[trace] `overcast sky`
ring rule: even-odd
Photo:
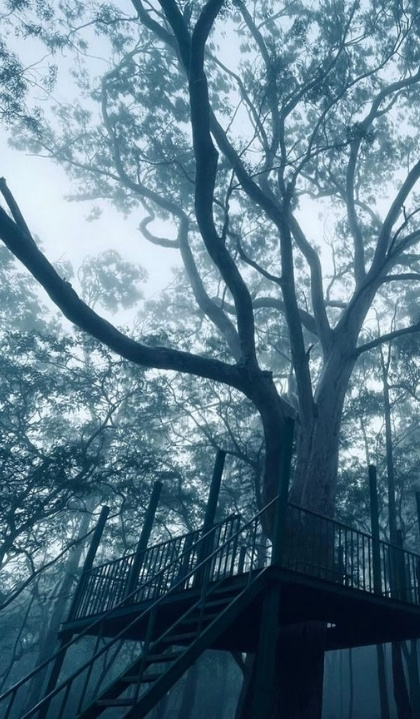
[[[63,198],[72,192],[71,184],[63,168],[46,159],[28,155],[9,147],[4,130],[0,134],[0,175],[5,178],[19,205],[31,231],[41,239],[48,259],[53,262],[62,259],[70,260],[76,268],[87,255],[95,255],[106,249],[112,248],[117,250],[123,258],[140,263],[149,271],[149,282],[146,291],[147,297],[171,282],[171,269],[176,263],[176,255],[170,251],[155,247],[146,242],[137,229],[141,217],[134,214],[126,218],[111,207],[106,207],[100,219],[93,222],[86,221],[90,208],[90,203],[68,202]]]

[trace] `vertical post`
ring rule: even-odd
[[[368,468],[370,501],[371,528],[372,536],[372,555],[373,577],[374,594],[381,594],[382,592],[380,549],[379,520],[379,513],[377,491],[377,477],[376,466],[371,464]]]
[[[75,618],[79,604],[82,598],[85,585],[85,580],[87,573],[91,570],[110,510],[109,506],[102,506],[97,524],[93,533],[89,548],[84,562],[82,571],[73,597],[67,619],[67,622]],[[60,638],[58,652],[53,665],[51,671],[44,694],[45,697],[55,689],[65,658],[68,643],[72,637],[72,632],[70,631],[62,634]],[[49,701],[39,710],[38,719],[45,719],[49,709]]]
[[[398,528],[397,533],[397,545],[400,551],[397,550],[398,553],[397,558],[397,576],[398,586],[397,588],[398,598],[403,601],[407,601],[407,587],[406,582],[405,567],[403,545],[403,539],[402,530]]]
[[[103,506],[96,526],[92,536],[91,542],[86,556],[82,570],[71,605],[67,619],[68,622],[74,619],[77,612],[78,606],[83,594],[86,575],[92,568],[93,564],[99,545],[110,510],[109,506]]]
[[[137,585],[144,553],[147,547],[153,525],[160,496],[163,484],[159,481],[155,481],[153,485],[152,491],[146,513],[143,526],[137,546],[132,566],[128,578],[125,596],[129,596],[135,589]]]
[[[416,497],[416,501],[417,517],[419,532],[420,535],[420,491],[416,491],[415,495]]]
[[[215,519],[222,477],[224,468],[226,453],[225,451],[219,449],[216,456],[211,483],[203,526],[203,532],[204,534],[211,529],[214,523]]]
[[[284,539],[287,515],[287,503],[288,499],[291,470],[291,463],[293,446],[294,428],[294,422],[292,418],[287,418],[285,422],[282,456],[279,481],[279,485],[278,500],[275,504],[275,512],[272,543],[272,565],[280,566],[282,562]]]
[[[225,461],[226,451],[218,449],[216,457],[206,508],[204,521],[202,529],[202,536],[205,536],[210,531],[214,524]],[[210,534],[207,538],[200,542],[198,550],[197,564],[202,563],[211,553],[213,549],[213,534]],[[200,584],[204,576],[203,567],[195,574],[194,585]]]
[[[277,647],[279,631],[279,615],[280,588],[279,584],[271,584],[266,587],[263,601],[258,645],[255,664],[255,673],[253,681],[252,707],[250,719],[260,719],[264,717],[271,717],[273,712],[275,695],[275,668]]]

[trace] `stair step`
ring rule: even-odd
[[[181,656],[182,652],[170,652],[172,653],[160,654],[152,654],[145,657],[145,661],[149,664],[155,663],[157,664],[171,661],[175,661],[177,659]]]
[[[175,634],[171,634],[165,637],[164,641],[167,643],[171,644],[175,644],[180,641],[182,642],[186,640],[196,639],[197,633],[195,632],[184,632],[186,633]]]
[[[218,615],[217,613],[215,614],[204,614],[200,617],[201,616],[194,616],[187,618],[186,618],[179,622],[179,626],[184,626],[190,624],[197,624],[199,621],[208,623],[214,620]]]
[[[134,684],[145,683],[150,683],[155,681],[162,676],[162,672],[156,672],[156,673],[144,675],[141,678],[137,675],[128,675],[121,678],[124,683]]]
[[[133,698],[114,698],[112,699],[99,699],[95,702],[97,706],[106,707],[132,707],[135,701]]]
[[[225,607],[229,602],[229,601],[226,597],[224,598],[216,599],[208,601],[205,602],[205,608],[210,607],[221,606]]]

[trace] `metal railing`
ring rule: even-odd
[[[289,503],[284,538],[282,566],[297,572],[316,577],[322,580],[341,584],[347,587],[392,598],[415,605],[420,605],[420,556],[403,548],[382,540],[378,542],[378,561],[375,583],[374,548],[374,540],[370,534]]]
[[[189,588],[199,588],[200,601],[204,602],[221,580],[245,574],[249,585],[257,573],[272,562],[272,546],[263,529],[272,522],[275,499],[251,520],[240,527],[241,519],[237,514],[216,525],[205,535],[200,530],[151,547],[144,552],[134,590],[128,594],[127,588],[132,584],[133,554],[94,568],[85,576],[81,600],[72,618],[98,616],[60,651],[69,650],[82,636],[95,635],[97,640],[92,656],[49,694],[48,698],[36,706],[22,712],[31,682],[48,671],[58,657],[56,653],[0,697],[0,719],[29,719],[33,717],[56,719],[64,716],[68,703],[83,683],[83,697],[89,698],[89,682],[96,676],[93,667],[137,626],[167,597]],[[289,570],[364,592],[373,593],[412,604],[419,605],[420,556],[384,541],[378,541],[376,574],[374,570],[374,541],[370,535],[289,503],[282,538],[281,566]],[[147,609],[129,615],[123,629],[112,639],[106,637],[106,620],[119,609],[148,599]]]
[[[289,503],[287,509],[281,564],[284,568],[329,582],[338,583],[346,587],[397,599],[412,604],[420,604],[420,556],[384,541],[379,542],[380,567],[376,570],[381,584],[375,587],[373,539],[370,534]],[[178,591],[191,588],[196,580],[191,572],[200,559],[200,552],[203,547],[199,542],[201,534],[199,530],[150,547],[144,552],[137,581],[137,587],[130,597],[130,603],[156,599],[177,583]],[[271,541],[265,536],[261,522],[256,527],[251,520],[239,533],[241,518],[235,514],[214,527],[209,533],[207,540],[207,554],[224,544],[224,549],[208,569],[211,581],[234,576],[267,566],[271,563],[272,552]],[[75,618],[81,618],[105,612],[123,601],[130,575],[134,554],[93,568],[86,576],[80,603],[76,609]],[[188,574],[190,579],[181,582],[182,577]],[[236,541],[227,541],[236,535]]]
[[[252,570],[261,568],[259,538],[263,535],[264,515],[272,510],[276,498],[249,522],[235,530],[241,521],[238,516],[231,517],[215,526],[191,545],[187,542],[183,552],[145,581],[143,585],[126,596],[121,592],[123,597],[120,602],[102,613],[47,660],[38,666],[24,678],[0,696],[0,719],[62,719],[67,716],[68,706],[72,707],[71,717],[77,715],[92,698],[90,687],[92,682],[98,687],[95,669],[117,645],[131,634],[142,622],[153,617],[153,613],[164,599],[188,586],[196,586],[200,590],[197,602],[205,605],[206,599],[218,585],[217,581],[245,570],[239,563],[244,553],[236,551],[239,544],[244,545],[241,537],[252,538],[247,550],[246,566],[248,570],[248,585],[252,583],[257,573]],[[81,638],[95,634],[96,640],[92,656],[82,664],[32,708],[25,707],[31,684],[51,671],[60,654],[68,652]],[[136,600],[139,591],[153,600],[145,610],[130,616],[121,631],[110,639],[105,635],[106,620],[117,610]],[[118,578],[125,567],[128,574],[133,560],[131,556],[102,565],[109,584],[118,584]],[[168,584],[183,564],[188,565],[194,556],[198,557],[198,562],[168,588]],[[101,687],[110,679],[104,674]],[[100,585],[92,583],[91,587],[97,590]]]

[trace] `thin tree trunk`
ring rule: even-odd
[[[237,703],[235,715],[235,719],[247,719],[252,702],[252,684],[254,672],[255,655],[252,653],[247,653],[244,661],[240,666],[243,673],[243,680]]]
[[[228,687],[228,681],[229,659],[227,654],[228,653],[224,652],[217,655],[217,661],[219,670],[221,675],[218,684],[219,690],[218,703],[219,719],[223,719],[225,713],[225,709],[227,701]]]
[[[399,544],[398,540],[395,489],[395,471],[393,455],[391,409],[391,404],[388,380],[388,376],[391,359],[391,346],[388,350],[388,355],[386,360],[382,346],[380,350],[383,385],[384,410],[385,424],[386,460],[388,483],[388,505],[390,540],[395,545]],[[401,642],[392,642],[392,669],[394,688],[394,696],[397,709],[398,719],[412,719],[411,704],[404,672]],[[391,572],[391,583],[396,582]],[[391,592],[396,588],[391,586]]]
[[[390,710],[388,693],[386,672],[385,649],[384,645],[381,644],[376,646],[378,677],[378,685],[381,715],[381,719],[390,719]]]
[[[199,667],[197,662],[191,666],[187,673],[182,693],[181,705],[178,714],[178,719],[190,719],[192,718],[195,701],[197,690]]]
[[[75,574],[77,570],[83,550],[83,545],[76,546],[70,552],[65,570],[64,577],[61,584],[56,601],[52,609],[51,618],[43,638],[42,644],[40,645],[35,665],[39,665],[55,652],[56,647],[59,627],[64,618],[67,603],[75,578]],[[49,671],[47,666],[41,676],[37,675],[30,686],[28,698],[25,707],[30,709],[41,697],[43,689],[44,679]],[[87,533],[90,520],[90,513],[86,512],[82,516],[77,533],[79,539]]]
[[[404,672],[401,646],[401,642],[392,642],[392,664],[394,688],[394,697],[397,709],[398,719],[413,719],[409,694],[405,677]]]
[[[410,699],[412,710],[412,719],[420,719],[420,693],[419,670],[417,647],[417,640],[414,639],[410,641],[409,653],[407,665],[408,669],[409,687]]]
[[[354,685],[353,664],[353,660],[352,649],[351,646],[348,650],[349,674],[349,702],[348,719],[353,719],[354,705]]]

